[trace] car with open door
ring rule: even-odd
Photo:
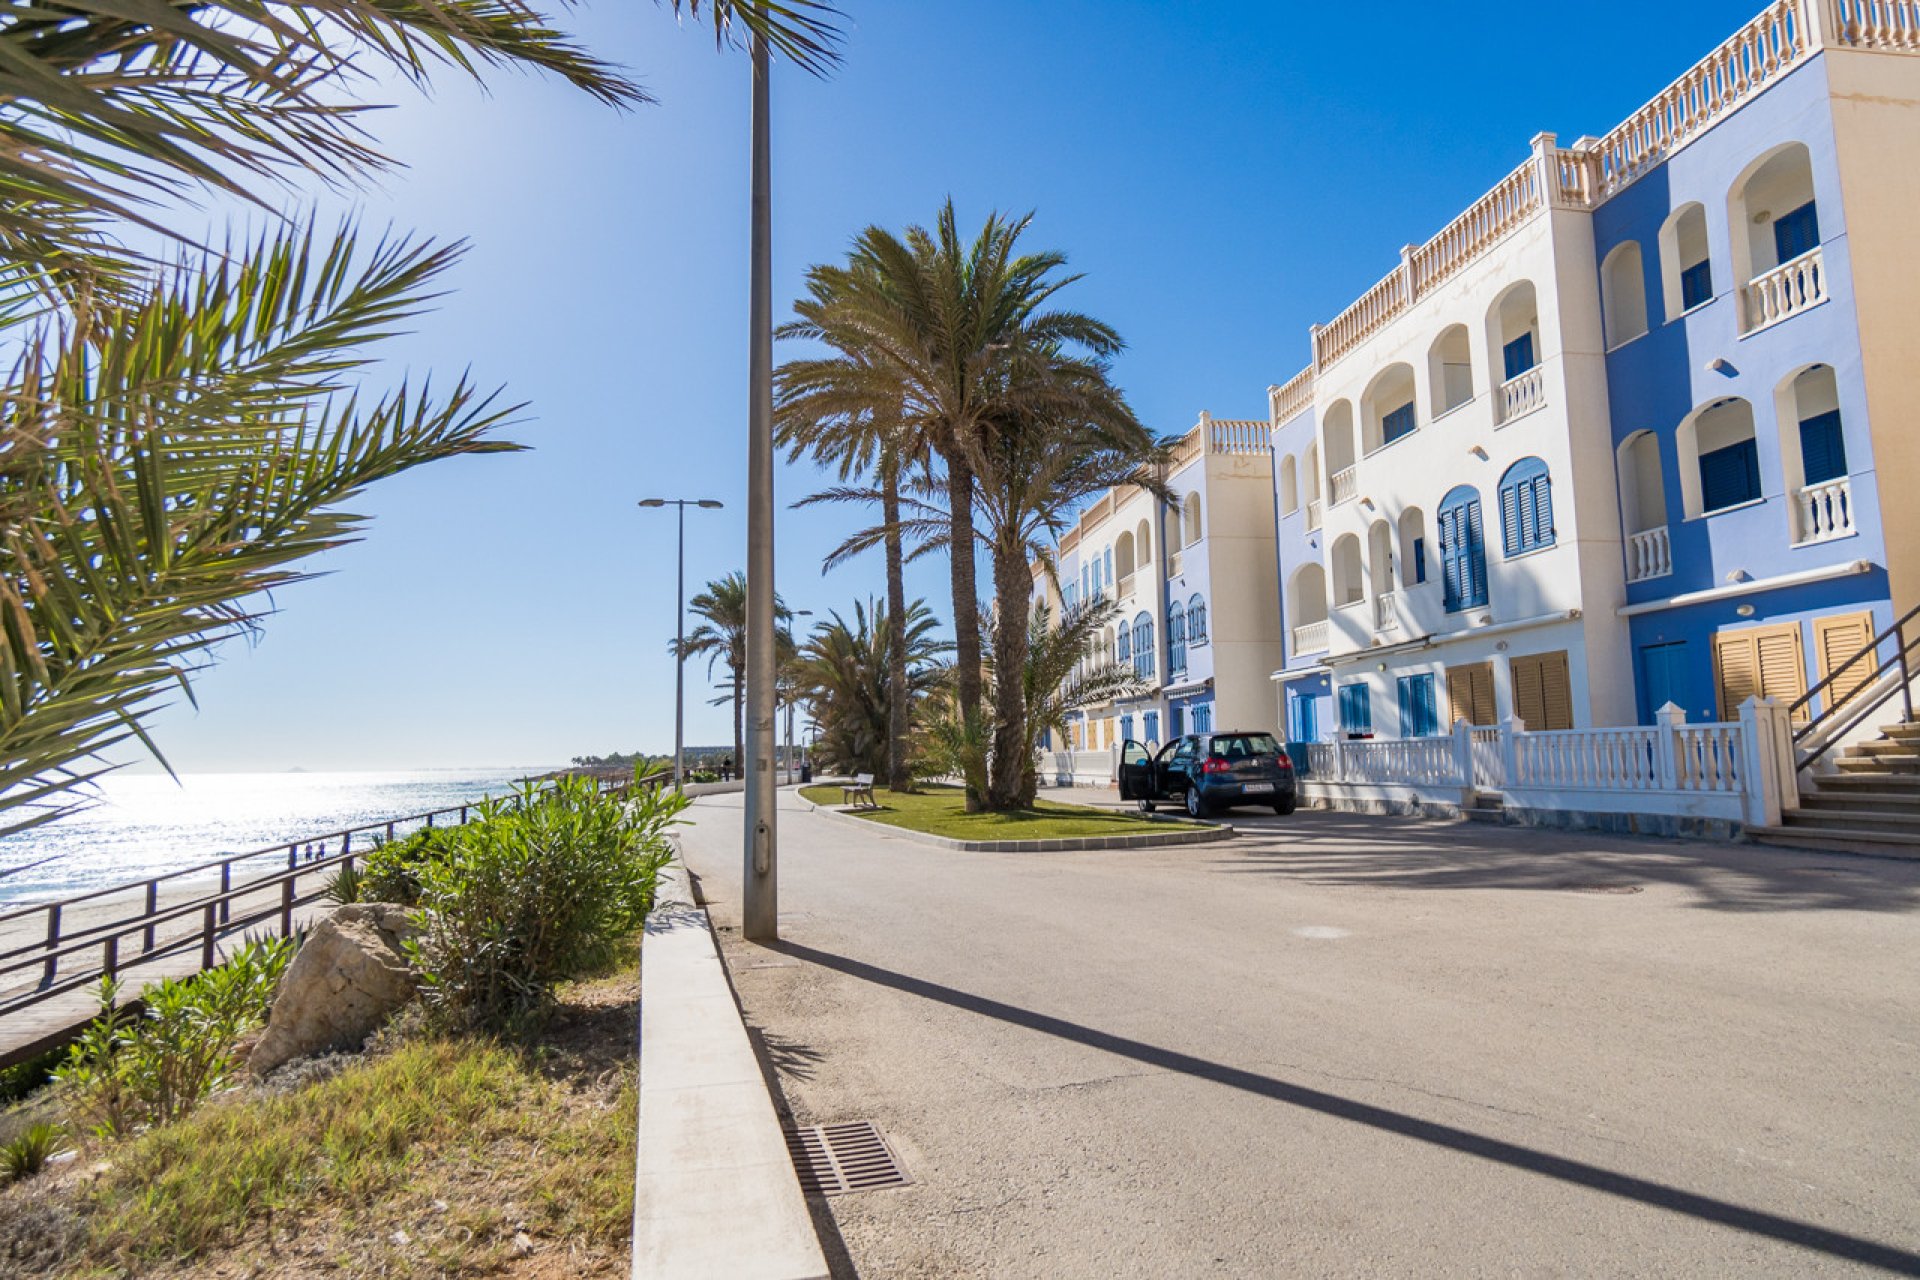
[[[1132,738],[1122,744],[1118,780],[1123,798],[1135,800],[1142,812],[1153,812],[1161,801],[1181,805],[1189,816],[1202,819],[1217,810],[1235,806],[1266,805],[1282,816],[1293,813],[1297,804],[1297,784],[1291,760],[1273,734],[1259,731],[1223,731],[1186,735],[1169,743],[1156,755]]]

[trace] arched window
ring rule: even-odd
[[[1496,422],[1510,421],[1538,408],[1544,403],[1539,376],[1533,372],[1541,362],[1543,348],[1535,287],[1529,280],[1510,286],[1489,310],[1487,323],[1494,384],[1498,392],[1495,403]]]
[[[1603,312],[1606,343],[1609,349],[1618,347],[1646,333],[1648,328],[1643,257],[1638,241],[1629,240],[1617,246],[1608,254],[1602,267]]]
[[[1716,401],[1686,417],[1676,431],[1684,509],[1689,518],[1759,500],[1763,496],[1752,406],[1745,398],[1731,397]]]
[[[1149,568],[1153,563],[1151,530],[1147,520],[1143,519],[1138,523],[1135,536],[1137,555],[1137,566],[1142,569]]]
[[[1150,615],[1143,611],[1137,615],[1132,627],[1133,659],[1136,675],[1142,679],[1149,679],[1153,676],[1154,662],[1153,622]]]
[[[1482,513],[1477,489],[1464,485],[1451,489],[1438,510],[1438,529],[1445,607],[1450,613],[1485,605],[1488,600]]]
[[[1110,588],[1114,582],[1114,550],[1110,547],[1105,550],[1103,557],[1104,569],[1104,586]]]
[[[1510,557],[1551,546],[1555,543],[1549,469],[1539,457],[1530,457],[1516,462],[1502,477],[1499,488],[1502,519],[1504,555]]]
[[[1402,583],[1409,586],[1425,583],[1428,579],[1426,534],[1423,514],[1418,507],[1411,507],[1402,513],[1399,523],[1401,547]]]
[[[1809,148],[1801,142],[1789,142],[1774,149],[1750,165],[1734,185],[1729,197],[1729,216],[1736,285],[1741,287],[1818,248],[1821,240]],[[1746,301],[1741,318],[1743,331],[1753,329],[1773,318],[1756,290],[1741,288]]]
[[[1359,539],[1355,534],[1347,533],[1334,540],[1330,556],[1333,593],[1333,602],[1336,607],[1346,607],[1360,603],[1365,595],[1362,556]]]
[[[1396,363],[1381,372],[1369,385],[1361,399],[1363,453],[1370,453],[1414,432],[1418,426],[1415,408],[1416,389],[1413,367],[1404,363]]]
[[[1188,494],[1183,503],[1183,514],[1185,526],[1185,545],[1191,546],[1201,540],[1203,524],[1201,495],[1196,491]]]
[[[1368,543],[1372,591],[1376,598],[1391,594],[1394,590],[1394,535],[1391,525],[1384,519],[1377,519],[1370,525]]]
[[[1336,505],[1355,496],[1352,477],[1344,476],[1356,463],[1353,427],[1353,411],[1350,401],[1340,400],[1330,407],[1323,428],[1323,434],[1326,441],[1325,464],[1331,503]]]
[[[1203,645],[1208,642],[1208,608],[1203,596],[1195,593],[1187,604],[1187,633],[1190,644]]]
[[[1184,674],[1187,668],[1186,651],[1186,613],[1181,603],[1175,600],[1169,607],[1168,618],[1169,674],[1175,676]]]
[[[1297,465],[1296,459],[1289,454],[1280,460],[1279,486],[1278,484],[1281,513],[1286,516],[1294,513],[1299,505]]]
[[[1783,382],[1776,393],[1783,477],[1794,515],[1793,537],[1796,544],[1827,540],[1856,531],[1847,479],[1848,461],[1835,375],[1832,366],[1816,363]]]
[[[1715,296],[1704,208],[1697,201],[1683,205],[1668,216],[1659,234],[1663,297],[1667,318],[1673,318],[1704,304]]]
[[[1131,659],[1131,642],[1129,630],[1124,625],[1118,628],[1114,652],[1115,660],[1123,665]]]
[[[1115,547],[1116,567],[1118,578],[1129,587],[1136,568],[1134,535],[1130,532],[1122,532],[1116,542]]]
[[[1428,352],[1432,407],[1431,416],[1436,418],[1471,401],[1473,397],[1473,382],[1469,334],[1466,326],[1458,324],[1446,328]]]

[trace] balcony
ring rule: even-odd
[[[1375,630],[1383,632],[1397,630],[1400,625],[1396,607],[1396,593],[1388,591],[1377,593],[1375,600]]]
[[[1504,383],[1499,387],[1500,423],[1505,424],[1545,406],[1546,400],[1542,365],[1536,365]]]
[[[1327,651],[1330,647],[1329,622],[1324,619],[1319,621],[1301,625],[1293,629],[1293,650],[1295,654],[1302,654]]]
[[[1755,333],[1807,310],[1827,300],[1824,273],[1823,249],[1818,247],[1757,277],[1742,290],[1743,300],[1742,314],[1743,334]]]
[[[1627,582],[1637,582],[1667,576],[1672,573],[1671,547],[1668,526],[1662,526],[1630,535],[1627,541]]]
[[[1183,571],[1183,554],[1176,550],[1168,557],[1168,577],[1179,577]]]
[[[1312,532],[1321,529],[1323,525],[1323,504],[1319,499],[1313,499],[1306,504],[1305,531]]]
[[[1132,572],[1118,577],[1117,586],[1116,601],[1123,601],[1132,595],[1136,576]]]
[[[1850,478],[1844,476],[1800,489],[1795,496],[1795,545],[1808,545],[1850,536],[1856,532],[1851,513]]]
[[[1331,504],[1336,506],[1353,499],[1357,494],[1357,467],[1349,466],[1332,474],[1330,482]]]

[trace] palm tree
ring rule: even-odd
[[[885,622],[894,631],[886,644],[889,721],[884,776],[890,789],[905,792],[913,784],[908,759],[908,610],[905,598],[901,511],[902,474],[925,458],[925,442],[902,421],[900,397],[875,374],[862,345],[824,323],[836,296],[834,275],[815,269],[808,278],[810,296],[794,304],[799,320],[782,327],[776,335],[783,338],[814,337],[828,344],[834,354],[818,358],[789,360],[775,375],[775,440],[794,458],[809,454],[818,465],[836,467],[843,488],[813,495],[796,505],[847,499],[846,481],[871,472],[878,490],[886,583]],[[862,542],[850,538],[829,554],[823,568],[830,569],[865,548]]]
[[[747,584],[745,574],[737,571],[712,582],[687,602],[690,610],[702,620],[685,638],[675,656],[682,659],[706,655],[709,678],[717,661],[725,664],[728,681],[722,694],[713,700],[715,706],[731,702],[733,727],[734,759],[737,769],[745,769],[743,712],[744,682],[747,646]],[[776,620],[783,623],[790,619],[790,611],[776,598]]]
[[[788,328],[791,335],[819,338],[837,351],[858,351],[862,359],[847,366],[846,394],[869,405],[898,404],[900,420],[940,459],[945,486],[951,590],[956,640],[956,692],[962,721],[980,721],[982,697],[981,632],[974,551],[975,470],[981,445],[1031,396],[1048,390],[1043,374],[1050,358],[1064,351],[1099,361],[1118,351],[1121,342],[1110,327],[1079,313],[1047,309],[1053,295],[1079,277],[1060,274],[1066,259],[1056,252],[1018,253],[1017,246],[1031,219],[991,215],[971,242],[962,239],[951,199],[942,207],[933,229],[911,226],[902,237],[873,225],[858,236],[845,266],[819,266],[809,275],[817,310]],[[978,809],[985,798],[969,787],[968,808]]]
[[[522,0],[444,0],[436,4],[198,0],[149,6],[16,7],[0,18],[0,188],[0,330],[13,360],[0,399],[0,835],[78,808],[104,750],[131,740],[160,755],[141,724],[170,691],[185,692],[220,640],[258,628],[267,591],[302,579],[299,561],[353,538],[365,522],[340,506],[369,484],[430,460],[514,448],[490,434],[516,411],[461,380],[449,389],[404,383],[386,395],[356,390],[372,345],[425,307],[461,251],[397,237],[367,247],[350,224],[324,235],[310,222],[284,217],[259,236],[208,248],[176,216],[209,188],[272,210],[301,175],[346,187],[385,166],[347,89],[384,82],[382,68],[421,85],[439,65],[470,74],[504,64],[538,67],[617,107],[648,100],[639,86],[571,41]],[[811,72],[835,62],[834,9],[824,0],[709,0],[703,12],[723,44],[753,33]],[[171,263],[137,249],[151,233],[182,248]],[[668,0],[674,12],[702,16],[700,0]]]
[[[800,652],[797,679],[820,733],[816,749],[821,759],[844,771],[880,773],[889,761],[889,740],[897,711],[904,711],[910,726],[920,718],[918,712],[946,681],[947,672],[938,659],[951,647],[936,638],[938,622],[920,599],[909,604],[903,626],[895,628],[880,604],[856,602],[851,626],[837,611],[815,628]],[[898,709],[892,703],[891,672],[897,668],[906,670],[907,706]],[[895,635],[906,635],[906,653],[892,653]]]
[[[1119,614],[1118,603],[1104,598],[1076,604],[1063,610],[1057,627],[1053,625],[1052,609],[1043,601],[1036,601],[1029,617],[1027,650],[1021,677],[1026,706],[1026,741],[1019,757],[1024,768],[1019,807],[1030,808],[1035,801],[1038,780],[1033,767],[1037,755],[1049,732],[1068,733],[1071,713],[1147,692],[1149,685],[1140,679],[1131,665],[1119,663],[1100,640],[1104,628]]]

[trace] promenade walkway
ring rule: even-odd
[[[1920,1115],[1914,1029],[1920,1025],[1920,866],[1866,859],[1317,813],[1245,818],[1240,839],[1181,850],[1030,855],[949,853],[804,811],[789,793],[781,810],[781,946],[739,943],[740,798],[711,797],[694,806],[683,849],[712,910],[744,1011],[800,1124],[874,1120],[904,1159],[912,1187],[840,1197],[816,1206],[837,1275],[1041,1277],[1920,1274]]]

